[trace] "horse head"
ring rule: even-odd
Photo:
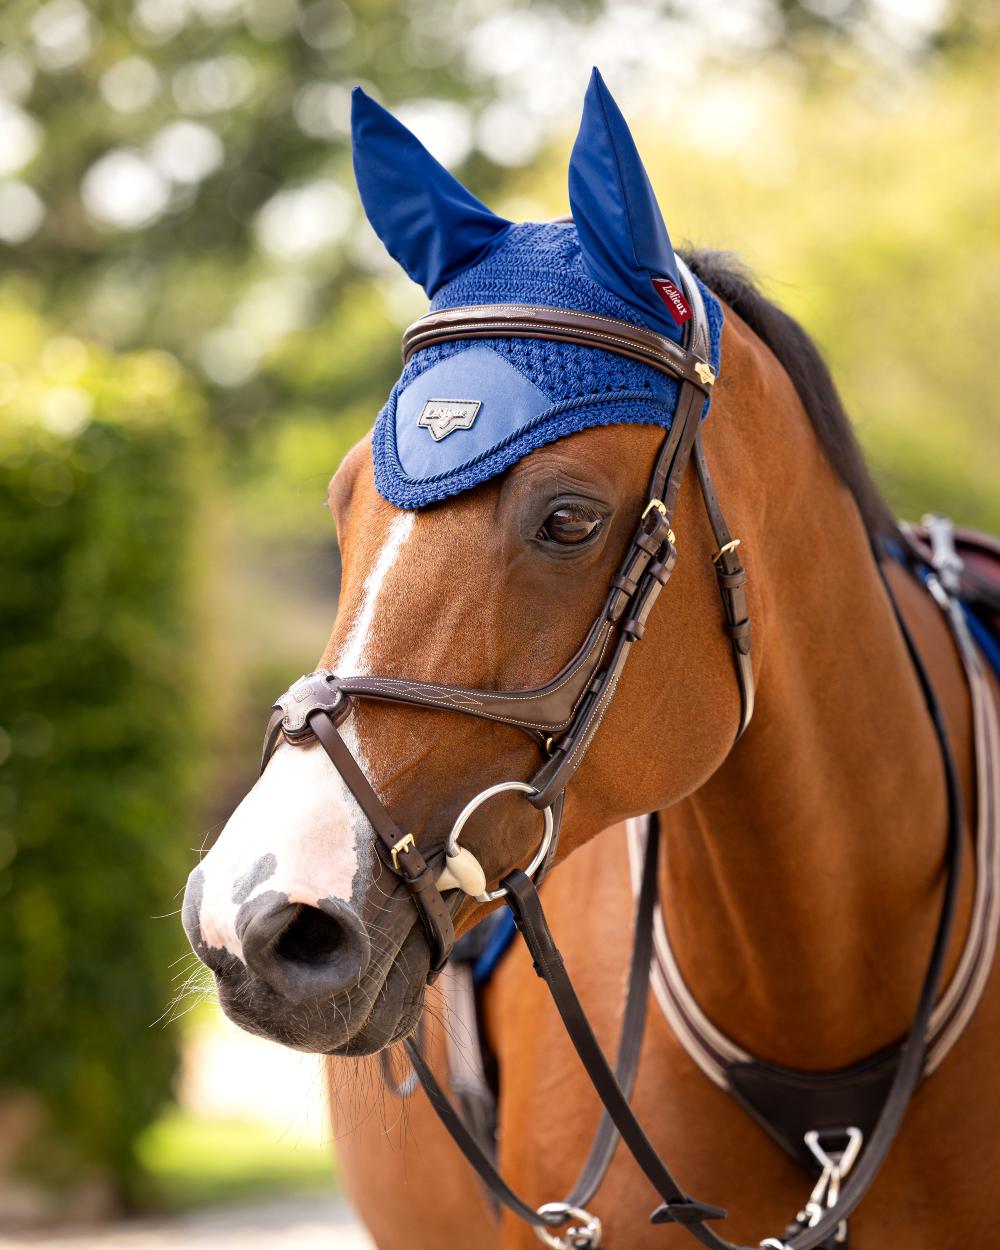
[[[727,489],[727,512],[751,552],[768,510],[761,491],[768,409],[797,402],[788,378],[757,339],[682,268],[625,122],[595,70],[568,173],[573,220],[517,224],[499,218],[466,191],[387,112],[358,92],[354,104],[355,169],[366,212],[389,251],[432,298],[432,325],[411,336],[407,364],[373,430],[346,458],[329,486],[329,502],[344,557],[338,616],[319,666],[340,710],[330,722],[403,840],[389,848],[359,790],[312,734],[297,742],[287,733],[289,709],[316,686],[295,687],[279,708],[266,767],[188,883],[183,920],[196,954],[213,970],[225,1012],[245,1028],[307,1051],[357,1054],[375,1051],[412,1031],[439,958],[398,865],[414,849],[442,890],[448,925],[461,933],[484,916],[484,889],[535,860],[553,814],[562,831],[544,870],[623,817],[663,808],[697,789],[725,759],[749,710],[733,672],[734,632],[746,624],[724,618],[718,591],[739,560],[717,566],[719,530],[706,513],[693,472],[676,474],[676,501],[650,500],[650,480],[687,402],[694,435],[715,388],[703,442]],[[472,811],[460,834],[475,885],[461,890],[444,853],[457,818],[484,790],[513,780],[525,785],[498,792]],[[685,344],[695,300],[705,350],[688,379],[643,358],[643,342],[691,371]],[[508,329],[449,339],[458,317],[503,303]],[[655,610],[627,620],[607,606],[617,593],[623,608],[639,584],[653,592],[670,577]],[[796,495],[794,432],[767,489]],[[552,314],[586,323],[591,340],[557,327],[535,338],[531,318]],[[546,731],[537,690],[555,701],[575,681],[569,713]],[[627,631],[631,659],[599,689]],[[571,717],[592,704],[583,757]],[[545,768],[559,783],[542,804],[537,799]],[[622,566],[638,550],[642,571]]]

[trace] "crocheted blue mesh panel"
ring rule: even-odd
[[[678,401],[678,383],[651,367],[597,348],[538,340],[501,338],[447,343],[422,349],[409,360],[377,419],[373,435],[375,476],[378,491],[397,508],[416,509],[465,491],[500,474],[530,452],[567,435],[598,425],[637,423],[669,427]],[[563,222],[514,224],[502,234],[483,259],[438,289],[431,310],[490,303],[520,303],[566,308],[646,325],[630,306],[590,278],[585,270],[575,225]],[[711,338],[711,363],[718,374],[723,311],[714,296],[701,283]]]

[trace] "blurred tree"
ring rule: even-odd
[[[170,1095],[177,1050],[177,1031],[160,1024],[172,999],[171,963],[185,949],[173,915],[198,809],[203,720],[199,681],[204,641],[198,538],[203,469],[198,401],[172,356],[151,351],[109,357],[77,339],[53,334],[42,318],[7,301],[0,309],[0,340],[5,344],[4,422],[0,429],[0,613],[3,624],[0,677],[0,1106],[6,1190],[22,1194],[14,1213],[34,1191],[17,1188],[16,1177],[59,1188],[69,1201],[100,1209],[128,1195],[138,1172],[131,1153],[137,1136]]]
[[[470,0],[73,0],[8,0],[0,12],[0,85],[10,181],[0,186],[0,239],[10,244],[5,266],[44,275],[47,308],[69,325],[119,348],[153,344],[176,352],[215,388],[212,416],[234,435],[254,435],[299,388],[297,378],[274,363],[287,336],[360,299],[357,285],[386,270],[352,195],[348,133],[350,87],[359,80],[385,97],[482,196],[502,189],[510,168],[532,161],[552,130],[564,129],[581,93],[588,59],[597,52],[606,68],[655,78],[675,44],[690,62],[742,66],[770,57],[797,60],[811,81],[860,74],[865,64],[883,74],[968,43],[996,22],[996,6],[984,0],[905,8],[880,0],[741,0],[709,15],[672,0],[637,10],[616,0],[521,1],[495,13]],[[391,335],[336,363],[337,393],[323,396],[326,407],[368,399],[391,369]],[[399,289],[385,276],[391,320],[398,320]]]

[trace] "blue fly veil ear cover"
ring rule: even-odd
[[[595,67],[586,94],[581,124],[570,159],[568,180],[570,203],[580,240],[585,268],[594,280],[618,295],[635,311],[634,319],[679,342],[691,313],[684,298],[674,252],[656,197],[624,118]]]
[[[365,213],[389,253],[431,297],[453,277],[476,263],[512,224],[494,214],[453,177],[399,121],[357,87],[352,94],[352,138],[355,175]]]
[[[404,126],[357,88],[352,113],[355,172],[365,212],[389,252],[431,297],[431,310],[497,303],[516,303],[567,309],[629,321],[680,341],[690,315],[667,230],[631,134],[596,68],[587,90],[580,129],[570,161],[569,191],[574,221],[514,224],[496,215],[461,186]],[[501,473],[533,449],[594,425],[641,423],[669,427],[679,394],[679,383],[649,365],[581,344],[501,337],[494,339],[448,342],[418,350],[409,360],[376,422],[373,439],[376,484],[382,496],[400,508],[419,508],[469,489]],[[718,373],[722,307],[702,286],[712,345],[710,363]]]

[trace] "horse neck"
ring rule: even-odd
[[[831,472],[810,429],[797,432],[783,506],[764,508],[769,529],[756,532],[746,550],[754,585],[755,645],[761,657],[758,702],[752,727],[706,784],[663,815],[667,843],[660,893],[669,934],[680,968],[706,1014],[744,1047],[772,1061],[814,1068],[848,1063],[902,1035],[912,1015],[937,919],[946,831],[946,797],[936,741],[917,680],[852,498]]]

